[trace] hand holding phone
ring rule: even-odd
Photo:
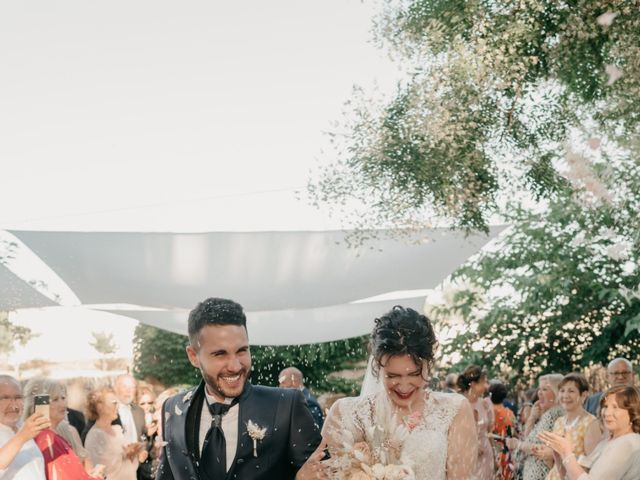
[[[39,432],[51,426],[49,419],[45,417],[41,414],[36,412],[26,419],[24,423],[20,429],[17,434],[23,436],[26,440],[30,440],[34,438]]]
[[[46,418],[50,421],[50,396],[47,394],[43,394],[41,395],[35,395],[34,398],[35,413],[40,413]]]

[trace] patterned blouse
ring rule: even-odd
[[[550,409],[544,413],[525,439],[526,442],[532,444],[543,444],[538,438],[538,434],[544,431],[551,431],[557,419],[564,415],[564,410],[559,406]],[[527,455],[524,460],[523,473],[523,480],[545,480],[550,469],[544,461],[532,455]]]
[[[588,428],[595,419],[597,418],[587,412],[579,418],[576,425],[571,425],[567,426],[566,420],[567,416],[563,416],[557,419],[553,428],[553,432],[564,436],[567,429],[570,433],[571,440],[574,447],[573,452],[577,458],[585,454],[584,445],[585,436]],[[545,480],[562,480],[562,478],[557,470],[556,466],[554,466],[547,476]]]

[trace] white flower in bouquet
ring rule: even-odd
[[[362,463],[361,467],[367,477],[354,477],[357,478],[368,478],[371,480],[415,480],[415,475],[412,469],[406,466],[393,464],[389,465],[385,465],[378,463],[371,466]],[[352,476],[350,480],[354,480]]]

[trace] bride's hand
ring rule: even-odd
[[[372,462],[371,454],[369,445],[365,442],[358,442],[353,445],[354,455],[359,463],[371,464]]]
[[[318,447],[296,474],[295,480],[329,480],[328,471],[328,465],[321,460],[325,457],[325,450],[327,446],[327,442],[323,439]]]

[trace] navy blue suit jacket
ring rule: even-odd
[[[257,386],[247,383],[239,403],[238,434],[236,455],[225,478],[237,480],[293,480],[297,472],[319,445],[321,437],[301,392],[296,390]],[[204,398],[204,382],[197,387],[170,398],[164,403],[162,415],[165,446],[161,454],[156,480],[223,480],[219,479],[205,479],[200,476],[198,465],[200,457],[199,446],[199,420]],[[253,453],[253,440],[248,436],[246,424],[249,420],[262,427],[267,427],[266,437],[257,443],[257,457]]]

